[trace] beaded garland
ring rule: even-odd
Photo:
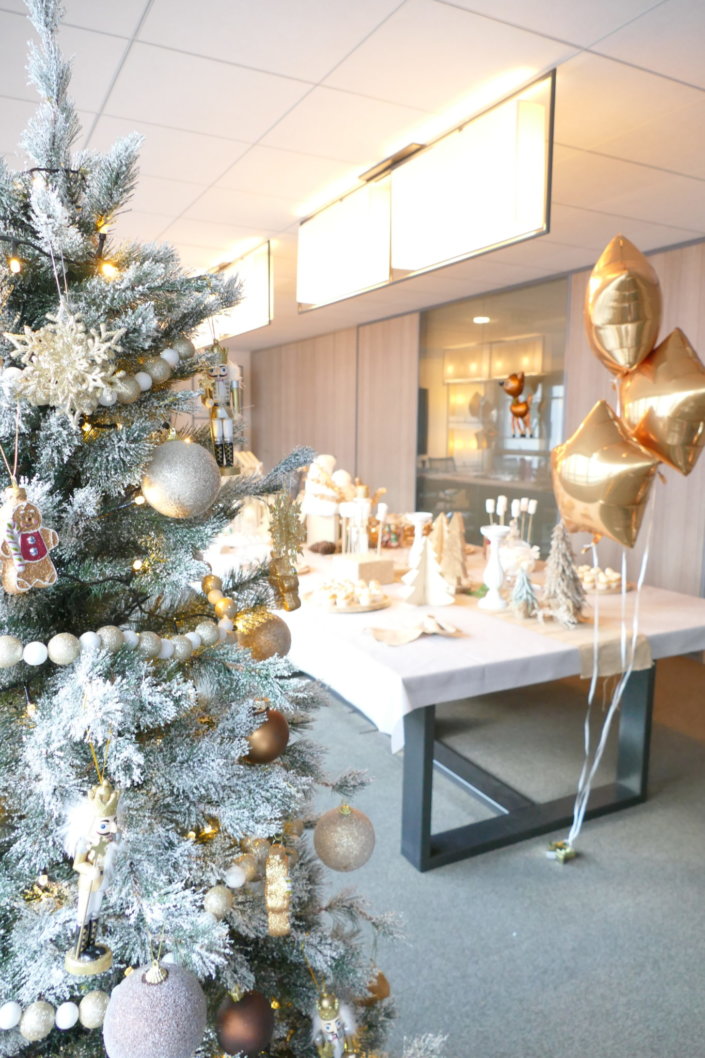
[[[82,654],[104,649],[114,653],[122,648],[135,649],[145,657],[156,660],[186,660],[197,648],[212,646],[227,639],[227,631],[208,619],[199,623],[195,630],[169,638],[160,636],[152,631],[137,632],[112,626],[105,626],[97,631],[88,631],[77,637],[69,633],[58,633],[46,643],[36,640],[23,645],[17,637],[10,635],[0,635],[0,668],[10,668],[22,661],[31,666],[38,666],[49,660],[60,666],[70,665]]]

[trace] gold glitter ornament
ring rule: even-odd
[[[202,515],[213,505],[220,488],[220,472],[213,456],[201,445],[176,439],[167,441],[158,447],[144,472],[141,485],[143,495],[150,506],[164,516],[181,519]]]
[[[316,853],[325,865],[334,870],[344,872],[355,870],[362,866],[369,860],[375,846],[375,832],[372,823],[364,813],[346,804],[342,804],[338,807],[325,812],[319,819],[314,830],[314,845]]]
[[[173,372],[169,364],[165,360],[160,357],[149,358],[141,367],[152,379],[153,383],[160,384],[167,382],[172,376]]]
[[[130,375],[120,375],[111,379],[111,388],[115,391],[118,403],[126,405],[133,403],[139,399],[142,394],[142,391],[135,377]]]
[[[234,599],[226,597],[222,597],[214,603],[215,614],[220,619],[225,617],[227,618],[231,618],[235,616],[237,612],[237,606]]]
[[[288,624],[276,615],[265,610],[254,610],[239,615],[235,622],[235,630],[238,644],[249,649],[254,659],[258,661],[265,660],[275,655],[286,656],[291,646],[291,635]]]
[[[244,853],[234,858],[233,864],[238,866],[245,872],[245,882],[256,881],[260,875],[260,867],[256,856],[251,853]]]
[[[282,845],[276,844],[271,846],[265,862],[265,903],[268,919],[268,932],[270,936],[280,937],[289,935],[291,928],[290,923],[291,881],[289,872],[290,862],[287,849]]]
[[[223,585],[221,578],[213,574],[207,574],[202,580],[201,585],[203,592],[207,595],[213,590],[221,590]]]

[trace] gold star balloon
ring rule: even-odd
[[[636,541],[652,482],[658,466],[658,459],[634,441],[606,401],[598,401],[575,433],[563,444],[553,449],[551,457],[554,490],[559,510],[567,529],[572,532],[585,531],[598,537],[605,535],[625,546],[632,547]]]
[[[661,319],[661,292],[657,275],[645,256],[625,236],[617,235],[610,242],[594,266],[587,288],[584,317],[588,340],[600,360],[613,372],[621,373],[633,370],[651,351],[656,343]]]
[[[622,380],[620,390],[623,412],[623,419],[637,442],[686,476],[693,468],[705,443],[705,367],[681,330],[676,327],[641,364],[637,369]]]

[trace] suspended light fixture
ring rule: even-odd
[[[299,230],[297,293],[301,309],[315,307],[548,232],[549,228],[555,70],[424,147],[414,144],[369,170],[360,178],[369,182],[301,223]]]

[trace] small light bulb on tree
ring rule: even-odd
[[[12,274],[17,274],[21,273],[22,269],[22,260],[14,254],[8,258],[8,265],[9,269]]]
[[[99,268],[103,277],[109,280],[116,278],[119,274],[119,270],[116,265],[109,261],[101,261]]]

